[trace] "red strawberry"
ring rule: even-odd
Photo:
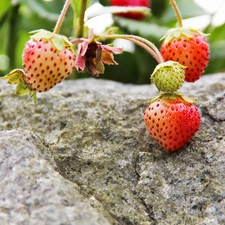
[[[177,28],[173,29],[170,29],[164,37],[163,36],[164,41],[160,49],[160,51],[165,61],[173,60],[178,62],[183,65],[188,67],[185,70],[185,81],[190,82],[194,82],[199,79],[208,64],[209,58],[209,45],[207,40],[204,34],[197,30],[188,28]]]
[[[150,0],[110,0],[110,4],[113,6],[135,6],[150,7]],[[127,12],[125,13],[117,13],[118,16],[123,16],[121,17],[129,18],[137,20],[143,20],[147,16],[140,12]]]
[[[23,53],[23,64],[25,71],[18,69],[13,70],[8,74],[4,78],[8,79],[8,83],[13,84],[17,84],[17,89],[16,87],[17,94],[21,95],[30,94],[36,100],[36,92],[46,92],[71,74],[75,67],[75,60],[74,51],[71,44],[66,37],[61,35],[52,33],[48,31],[42,30],[32,32],[34,33],[31,38],[26,44]]]
[[[169,94],[165,93],[158,96],[151,101],[149,106],[144,113],[144,120],[147,127],[148,131],[153,138],[166,150],[172,152],[177,150],[186,144],[199,129],[200,125],[200,114],[197,107],[192,103],[194,102],[187,97],[180,94]]]

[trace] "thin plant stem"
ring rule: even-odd
[[[153,50],[154,49],[152,49],[144,43],[140,41],[130,38],[131,39],[126,39],[138,45],[142,48],[144,49],[152,55],[159,64],[160,62],[160,60],[158,56]]]
[[[144,38],[138,36],[132,35],[114,34],[110,35],[98,35],[95,37],[102,39],[115,39],[119,38],[129,40],[134,43],[139,45],[139,46],[143,47],[156,59],[158,63],[160,63],[164,62],[164,60],[160,52],[156,46],[151,42]],[[144,47],[144,45],[148,46],[148,48],[146,47]]]
[[[66,13],[70,4],[71,0],[66,0],[65,4],[64,5],[60,15],[55,26],[53,33],[58,34],[59,32],[63,21]]]
[[[87,6],[87,2],[89,1],[86,0],[82,0],[81,7],[81,12],[79,16],[79,23],[77,32],[75,36],[77,38],[83,37],[84,27],[84,17]]]
[[[72,44],[80,43],[84,41],[85,40],[87,39],[84,38],[76,38],[70,41]]]
[[[183,27],[182,17],[179,9],[177,5],[175,0],[170,0],[171,3],[173,7],[177,17],[178,25],[179,27]]]

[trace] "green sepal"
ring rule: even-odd
[[[13,70],[8,74],[1,78],[4,79],[8,79],[8,83],[11,84],[18,84],[24,80],[24,71],[21,69],[15,69]]]
[[[62,50],[63,49],[65,44],[64,45],[64,40],[61,36],[57,35],[54,35],[53,33],[51,40],[53,44],[58,50]]]
[[[189,103],[193,103],[193,105],[196,101],[196,100],[188,96],[178,92],[176,94],[178,95],[184,100]]]
[[[149,101],[149,105],[161,98],[174,99],[176,99],[178,97],[182,98],[185,102],[193,104],[197,101],[196,100],[188,96],[178,92],[170,93],[164,92],[162,93],[161,93],[157,95]]]
[[[72,43],[69,41],[67,37],[63,35],[57,34],[54,33],[43,29],[38,29],[40,30],[35,30],[28,33],[33,34],[29,37],[37,41],[42,40],[40,39],[51,41],[53,45],[56,49],[60,51],[66,47],[67,47],[75,54]]]
[[[32,89],[26,84],[24,79],[25,77],[25,72],[21,69],[13,69],[9,74],[5,75],[2,79],[8,79],[8,83],[13,85],[16,84],[16,94],[22,96],[28,94],[32,97],[35,103],[36,103],[36,92]]]
[[[161,93],[157,95],[152,98],[148,103],[149,105],[161,98],[165,93]]]
[[[39,30],[30,31],[29,34],[34,34],[29,37],[33,39],[35,40],[46,39],[50,39],[52,37],[53,33],[49,31],[42,29],[37,29]]]
[[[164,41],[164,44],[166,44],[171,41],[175,38],[176,39],[181,38],[179,37],[189,38],[193,37],[193,35],[197,33],[198,34],[202,35],[203,36],[207,36],[211,34],[205,34],[197,29],[188,27],[179,27],[177,28],[173,28],[169,29],[165,35],[160,39],[160,41]]]

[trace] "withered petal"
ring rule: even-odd
[[[102,49],[107,52],[114,54],[121,54],[123,52],[123,48],[120,48],[112,47],[108,45],[102,45]]]
[[[99,74],[103,74],[104,72],[104,66],[100,61],[99,64],[96,65],[93,61],[88,60],[87,62],[86,60],[86,68],[89,74],[90,74],[94,77],[99,77]]]
[[[78,49],[77,54],[83,56],[86,54],[88,47],[88,43],[89,45],[88,40],[86,41],[87,40],[84,41],[78,45]]]
[[[113,54],[109,53],[105,51],[102,51],[102,62],[108,65],[118,65],[118,64],[114,59],[114,58]]]
[[[77,55],[75,59],[75,65],[76,69],[80,72],[83,72],[85,69],[86,58],[81,56],[82,55]]]

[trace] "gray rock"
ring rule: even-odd
[[[0,144],[1,148],[0,155],[0,187],[1,191],[0,198],[0,224],[5,225],[23,224],[24,225],[38,225],[43,224],[54,225],[69,224],[101,225],[109,224],[107,220],[94,209],[80,194],[76,185],[62,177],[59,173],[55,171],[53,165],[45,159],[45,155],[40,152],[46,148],[40,142],[37,137],[33,136],[29,131],[21,130],[13,130],[9,131],[0,131]]]
[[[174,153],[169,153],[163,150],[148,134],[143,120],[143,113],[147,106],[149,100],[157,94],[156,88],[152,85],[125,85],[120,83],[98,79],[87,79],[63,82],[47,93],[40,94],[36,104],[28,97],[19,97],[14,94],[14,89],[1,80],[0,110],[0,128],[2,132],[1,139],[10,144],[14,140],[12,145],[22,150],[24,139],[14,131],[6,131],[16,129],[31,139],[27,144],[34,143],[35,153],[29,153],[44,161],[37,165],[32,163],[32,157],[27,156],[27,150],[23,150],[27,163],[32,167],[25,172],[35,180],[48,177],[53,180],[51,185],[59,189],[58,183],[64,183],[60,190],[65,194],[69,188],[71,195],[78,196],[77,189],[83,197],[78,198],[87,205],[96,220],[90,219],[89,223],[96,223],[98,216],[104,225],[104,217],[111,224],[131,225],[180,224],[225,224],[225,117],[224,103],[225,99],[225,74],[218,74],[205,76],[195,83],[185,83],[180,91],[196,99],[196,104],[201,112],[201,128],[193,138],[180,150]],[[15,193],[15,189],[3,192],[2,198],[8,199],[9,209],[0,208],[4,215],[11,215],[15,221],[17,217],[23,218],[25,214],[32,215],[36,212],[32,204],[27,206],[27,211],[15,211],[13,207],[19,208],[25,198],[35,199],[40,197],[50,207],[44,190],[38,186],[38,192],[33,192],[32,181],[27,187],[23,181],[20,190],[16,195],[15,203],[8,193]],[[62,219],[65,224],[76,224],[76,219],[69,217],[62,195],[58,198],[58,207],[52,207],[50,217],[56,220]],[[83,220],[88,221],[81,208],[75,205],[73,209],[80,213]],[[11,168],[24,167],[23,162],[17,163],[11,160]],[[48,213],[39,210],[38,220],[45,217]],[[50,168],[43,174],[39,172],[45,166]],[[56,196],[53,188],[47,195]],[[2,184],[4,189],[4,182],[11,182],[9,175]],[[57,175],[58,180],[54,182],[57,174],[56,170],[63,176]],[[65,217],[56,215],[60,210]],[[63,218],[67,218],[69,222],[64,222]],[[23,187],[27,192],[21,193]],[[100,213],[97,215],[95,209]],[[89,224],[80,222],[79,224]]]

